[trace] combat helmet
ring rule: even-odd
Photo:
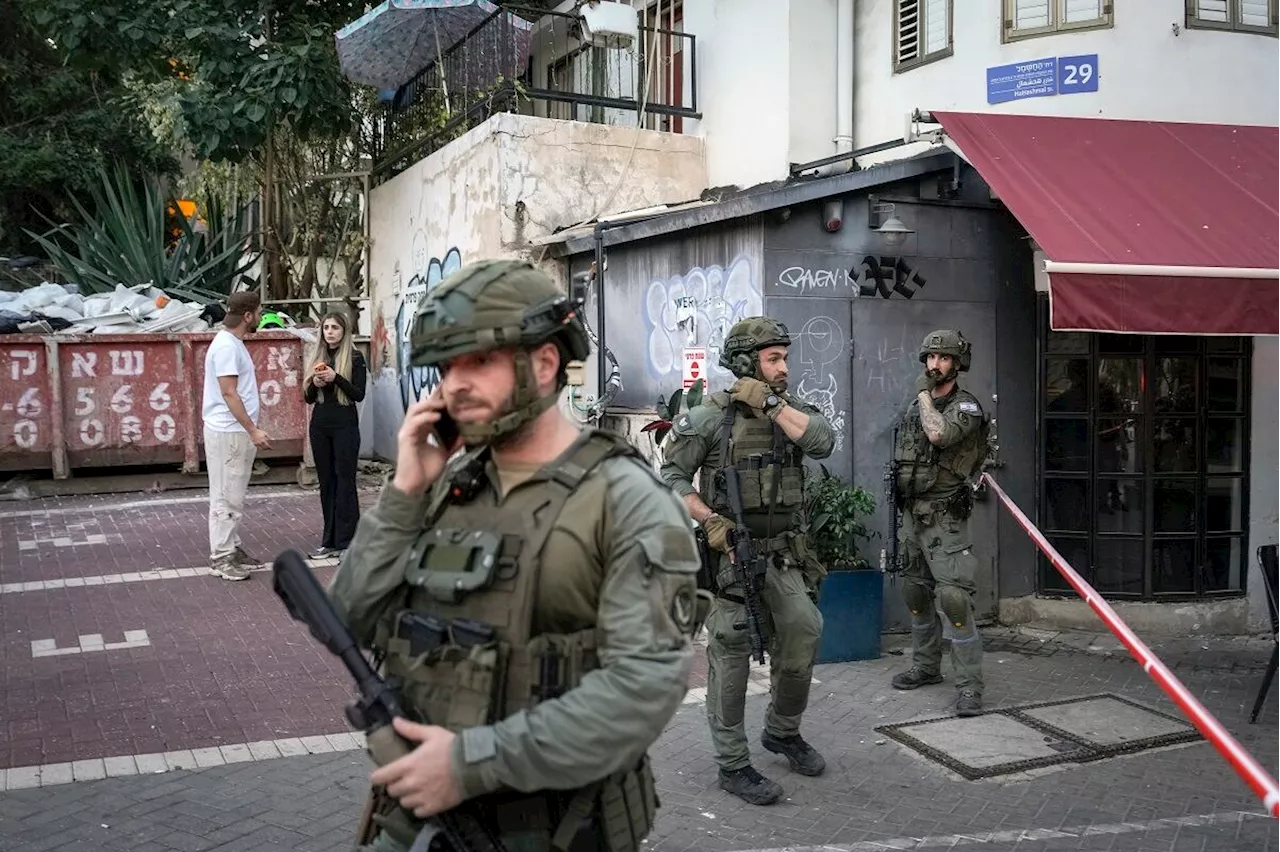
[[[421,298],[413,319],[410,336],[410,362],[412,366],[437,366],[463,355],[507,347],[515,347],[516,387],[511,411],[486,424],[458,423],[464,442],[470,446],[485,444],[512,434],[554,405],[559,392],[540,397],[527,351],[550,340],[559,346],[563,365],[588,358],[591,343],[580,316],[581,302],[564,295],[551,277],[527,262],[511,260],[487,260],[468,264],[449,275]]]
[[[955,361],[955,371],[960,372],[966,372],[970,369],[972,347],[959,331],[948,329],[940,329],[931,332],[924,337],[919,352],[919,359],[921,363],[927,363],[927,356],[931,353],[952,356]]]
[[[769,317],[757,316],[742,319],[732,326],[722,345],[719,365],[739,377],[759,377],[759,359],[754,355],[761,350],[773,346],[791,346],[791,340],[787,327],[782,323]]]

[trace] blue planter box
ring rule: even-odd
[[[825,621],[817,658],[818,663],[844,662],[879,658],[881,646],[882,608],[884,592],[883,574],[875,570],[837,570],[829,573],[821,585],[818,605]]]

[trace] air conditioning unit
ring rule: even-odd
[[[589,1],[579,9],[582,22],[583,40],[595,46],[614,48],[629,48],[639,40],[639,23],[637,10],[623,3],[604,0],[593,2]]]

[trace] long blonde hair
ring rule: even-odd
[[[332,318],[343,329],[343,336],[337,348],[331,368],[338,374],[350,381],[352,377],[354,345],[350,331],[348,318],[340,312],[331,312],[322,317],[319,325],[317,338],[311,349],[306,381],[314,385],[313,365],[321,361],[328,362],[328,345],[324,339],[323,330],[324,323]],[[340,405],[351,405],[351,400],[336,384],[331,387]]]

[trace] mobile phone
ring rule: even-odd
[[[449,415],[447,411],[442,409],[434,430],[442,448],[446,450],[451,450],[459,437],[459,430],[455,420]]]

